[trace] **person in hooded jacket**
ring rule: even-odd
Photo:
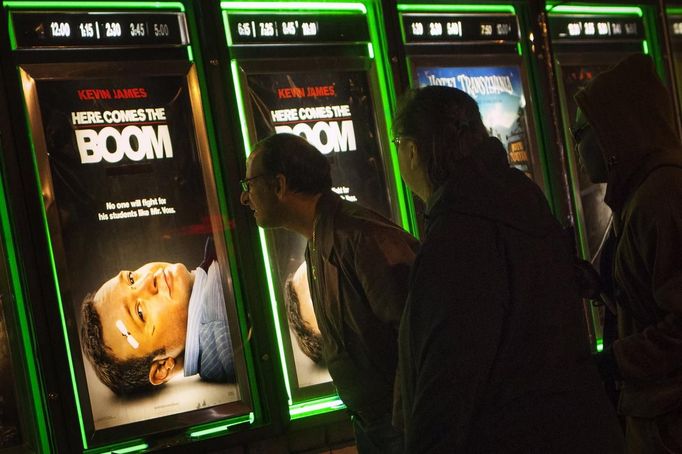
[[[400,169],[405,183],[427,204],[424,240],[411,271],[409,294],[399,333],[399,359],[407,453],[623,453],[623,437],[616,415],[607,399],[589,349],[586,325],[573,276],[571,250],[540,189],[522,172],[509,166],[505,149],[499,140],[488,136],[475,101],[463,91],[450,87],[431,86],[408,92],[397,113],[394,124]]]
[[[614,213],[610,249],[614,250],[608,271],[613,281],[606,283],[617,303],[618,337],[599,357],[600,369],[621,381],[618,411],[626,417],[626,444],[628,453],[682,453],[682,146],[676,133],[673,109],[669,94],[656,74],[652,59],[643,55],[631,55],[609,70],[597,76],[575,96],[579,111],[574,135],[578,153],[592,181],[607,183],[605,201]]]

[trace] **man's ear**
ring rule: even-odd
[[[274,179],[276,197],[277,196],[280,200],[283,199],[287,192],[287,184],[286,177],[282,174],[277,174]]]
[[[166,382],[170,379],[172,372],[176,364],[175,359],[171,357],[168,357],[154,360],[150,368],[149,376],[149,380],[151,384],[156,386],[162,384]]]
[[[408,155],[410,167],[411,170],[414,170],[420,167],[421,161],[416,144],[412,141],[407,142],[408,148]]]

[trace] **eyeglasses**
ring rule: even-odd
[[[240,182],[241,188],[243,192],[249,192],[250,190],[250,183],[251,181],[261,177],[266,176],[266,174],[261,174],[249,178],[241,179]]]
[[[590,128],[590,124],[586,122],[586,123],[583,124],[574,128],[569,128],[569,130],[572,136],[573,140],[576,145],[580,143],[584,137],[586,131]]]

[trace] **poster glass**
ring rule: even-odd
[[[75,369],[85,419],[95,431],[176,415],[180,424],[195,423],[236,414],[239,402],[248,399],[244,377],[244,364],[222,216],[219,209],[201,115],[194,68],[182,62],[177,70],[142,69],[140,64],[124,66],[87,65],[79,73],[78,66],[26,67],[22,72],[33,133],[59,287]]]
[[[346,200],[358,203],[390,218],[391,208],[385,177],[385,170],[377,132],[375,115],[367,71],[284,71],[276,73],[247,73],[247,82],[256,138],[260,140],[273,133],[290,133],[303,136],[327,157],[331,165],[333,190]],[[290,379],[296,383],[298,389],[292,389],[293,394],[303,388],[329,383],[331,379],[322,359],[319,332],[312,309],[304,261],[306,241],[302,236],[280,229],[267,231],[268,250],[279,299],[285,309],[289,328],[285,333],[285,347],[288,363],[295,365],[295,371],[289,370]]]
[[[579,164],[575,166],[576,176],[576,182],[582,208],[583,219],[589,255],[588,259],[592,260],[597,252],[607,230],[611,216],[611,210],[604,202],[604,197],[606,190],[606,183],[592,183],[583,167]],[[577,109],[573,96],[595,76],[610,66],[603,65],[568,65],[562,66],[562,79],[566,103],[565,110],[568,116],[568,123],[572,125],[575,121]],[[572,161],[577,164],[579,160],[573,146],[571,146]]]
[[[522,171],[533,180],[534,171],[529,144],[529,130],[526,109],[526,100],[520,68],[516,66],[474,66],[452,67],[424,67],[416,67],[416,82],[418,87],[433,85],[451,86],[466,92],[478,103],[482,119],[490,135],[499,138],[507,151],[510,164]]]

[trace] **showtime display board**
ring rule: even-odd
[[[110,63],[29,65],[20,66],[39,174],[65,324],[64,328],[74,364],[73,373],[83,420],[83,431],[97,441],[114,439],[124,430],[126,436],[248,413],[250,409],[248,385],[222,214],[219,210],[211,160],[208,152],[195,69],[189,62]]]

